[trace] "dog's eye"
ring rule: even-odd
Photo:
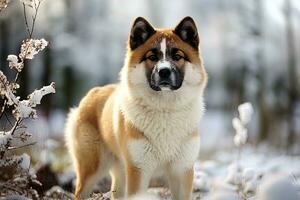
[[[172,57],[173,60],[178,61],[182,59],[184,57],[179,54],[174,54]]]
[[[154,62],[159,60],[157,56],[155,55],[151,55],[146,58]]]

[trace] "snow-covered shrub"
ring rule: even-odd
[[[253,108],[251,104],[252,103],[246,102],[248,103],[244,103],[238,106],[239,117],[235,117],[232,121],[233,126],[236,132],[236,134],[234,138],[234,144],[238,147],[240,147],[246,143],[248,137],[246,125],[251,121],[251,119],[253,112]]]
[[[0,13],[1,11],[1,10],[5,9],[7,6],[9,2],[9,0],[0,0]]]
[[[236,200],[280,200],[284,199],[293,200],[300,199],[299,168],[299,156],[287,158],[286,155],[275,158],[272,152],[270,155],[270,149],[265,147],[256,149],[250,146],[244,146],[247,142],[247,129],[246,125],[250,122],[253,109],[250,103],[246,103],[239,106],[238,109],[239,117],[234,118],[232,123],[236,133],[234,139],[235,148],[238,150],[238,157],[231,153],[225,153],[219,152],[214,163],[218,163],[217,167],[213,167],[211,171],[204,168],[205,164],[202,164],[202,169],[196,162],[195,169],[195,174],[201,174],[201,170],[207,172],[210,183],[209,189],[207,193],[201,195],[200,199],[211,200]],[[194,183],[195,186],[202,187],[202,181]],[[278,174],[290,174],[290,176],[282,177],[283,176],[278,177]]]
[[[44,39],[33,39],[32,36],[34,28],[34,25],[41,0],[30,1],[21,0],[24,7],[24,13],[29,39],[27,39],[22,42],[19,55],[8,55],[7,59],[9,68],[15,71],[15,77],[11,80],[0,70],[0,95],[1,101],[0,108],[0,119],[5,116],[11,127],[6,129],[0,130],[0,197],[13,198],[20,196],[26,197],[30,199],[39,199],[38,193],[33,189],[35,185],[41,184],[36,180],[36,176],[30,172],[30,157],[26,154],[19,156],[7,154],[10,150],[18,149],[32,144],[26,143],[31,134],[26,132],[26,128],[23,123],[24,119],[37,118],[37,115],[35,107],[41,103],[41,99],[46,95],[55,92],[54,82],[35,91],[28,95],[27,99],[22,99],[16,95],[17,91],[22,85],[18,85],[18,77],[25,65],[25,60],[33,59],[35,55],[44,49],[49,43]],[[32,17],[32,24],[30,28],[26,16],[26,7],[28,6],[35,11]],[[6,8],[8,1],[6,0],[0,0],[0,10]],[[15,120],[13,121],[7,117],[9,111]]]
[[[255,195],[257,186],[261,176],[257,175],[258,174],[255,169],[248,168],[244,168],[244,170],[240,164],[242,146],[246,144],[248,137],[246,125],[251,121],[251,118],[254,111],[251,103],[247,102],[242,104],[238,106],[239,117],[233,118],[232,123],[234,129],[235,129],[236,133],[234,137],[234,143],[238,150],[238,156],[236,161],[229,165],[227,175],[226,182],[234,187],[238,194],[241,199],[247,199]]]
[[[261,177],[254,169],[250,168],[244,168],[244,169],[239,165],[236,163],[234,163],[230,165],[229,164],[227,177],[226,182],[232,185],[235,189],[241,198],[246,199],[255,195],[257,187]]]

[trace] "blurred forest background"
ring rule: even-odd
[[[230,148],[233,144],[232,137],[234,133],[231,122],[238,105],[246,101],[250,102],[254,105],[255,116],[249,127],[250,142],[254,144],[267,143],[293,154],[300,154],[300,0],[191,0],[185,1],[175,0],[171,1],[149,0],[145,1],[133,0],[54,0],[44,0],[41,6],[36,26],[35,38],[44,38],[51,43],[49,47],[34,60],[27,63],[20,77],[21,85],[20,95],[23,96],[42,85],[47,85],[52,81],[56,82],[56,94],[45,98],[40,111],[40,118],[30,123],[29,130],[40,140],[39,145],[44,147],[48,138],[52,138],[62,141],[65,117],[70,107],[77,106],[81,98],[91,87],[118,81],[118,74],[122,66],[126,48],[126,42],[132,21],[138,16],[145,16],[155,27],[174,27],[182,17],[188,15],[193,17],[197,23],[201,38],[202,55],[210,78],[205,94],[207,110],[201,123],[202,148],[208,152],[224,148]],[[22,5],[16,1],[12,1],[8,9],[1,13],[0,22],[0,69],[6,74],[12,73],[7,66],[6,58],[8,54],[17,54],[19,50],[19,45],[26,36]]]

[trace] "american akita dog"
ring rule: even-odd
[[[110,173],[112,180],[111,190],[113,199],[127,197],[145,191],[154,172],[159,171],[164,172],[169,181],[170,188],[173,200],[187,200],[191,198],[193,179],[193,165],[198,155],[200,140],[198,130],[198,124],[204,111],[203,93],[207,80],[207,76],[199,50],[199,37],[194,20],[190,17],[186,17],[173,29],[155,29],[143,17],[139,17],[134,21],[129,35],[127,52],[124,65],[120,73],[120,83],[91,89],[81,101],[78,108],[72,109],[68,117],[66,125],[66,142],[72,157],[76,172],[77,178],[75,195],[77,199],[88,197],[95,183],[102,177]]]

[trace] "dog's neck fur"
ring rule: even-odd
[[[194,93],[190,94],[180,93],[176,91],[165,91],[158,93],[149,89],[145,90],[145,88],[130,88],[125,78],[123,80],[122,76],[126,76],[126,72],[124,68],[121,73],[121,81],[120,88],[117,92],[120,96],[118,104],[121,111],[126,120],[128,120],[148,137],[152,138],[165,137],[169,136],[182,138],[190,134],[197,129],[199,122],[204,111],[204,104],[202,94],[202,88],[193,88],[198,92],[192,91],[188,91],[185,93]],[[146,91],[141,94],[139,91]],[[188,97],[185,95],[191,95]]]

